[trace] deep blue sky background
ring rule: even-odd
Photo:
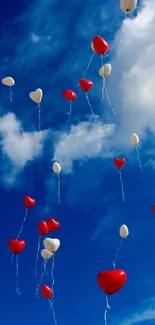
[[[119,176],[113,164],[113,158],[92,157],[81,164],[80,158],[75,161],[72,173],[66,175],[62,170],[61,185],[61,205],[57,205],[57,185],[52,170],[55,140],[52,132],[60,132],[69,130],[71,126],[88,120],[89,109],[85,101],[84,95],[77,87],[77,83],[84,71],[91,54],[90,43],[95,34],[103,36],[111,45],[124,17],[119,7],[119,1],[82,0],[65,2],[44,0],[45,1],[6,1],[0,12],[0,77],[11,75],[16,81],[12,103],[9,102],[9,94],[3,85],[0,90],[1,106],[1,116],[12,111],[21,122],[25,132],[35,131],[38,123],[35,107],[28,97],[29,92],[39,87],[43,89],[44,95],[42,103],[42,126],[45,130],[50,129],[51,134],[45,143],[43,155],[37,159],[29,162],[11,187],[4,183],[4,164],[9,165],[5,172],[9,174],[11,168],[2,151],[1,168],[1,185],[0,189],[1,205],[1,235],[0,239],[1,257],[1,279],[0,290],[1,294],[0,323],[4,325],[52,324],[53,316],[48,310],[48,303],[41,296],[38,300],[35,294],[36,284],[34,271],[38,237],[37,226],[41,218],[46,220],[52,216],[61,222],[61,228],[53,235],[61,240],[61,246],[55,257],[55,309],[58,325],[67,324],[81,325],[102,324],[105,300],[104,294],[98,287],[96,280],[97,272],[106,269],[112,269],[112,265],[119,243],[119,228],[124,222],[129,228],[130,235],[120,251],[117,266],[127,272],[128,280],[125,286],[120,292],[109,299],[111,310],[108,320],[108,324],[124,322],[133,313],[138,311],[137,306],[144,300],[154,296],[155,286],[155,262],[154,253],[155,239],[154,235],[155,217],[151,210],[155,202],[154,193],[154,171],[147,163],[154,138],[153,133],[148,133],[147,139],[142,140],[141,158],[145,167],[143,172],[138,168],[135,151],[126,152],[123,147],[116,148],[117,155],[126,157],[127,163],[122,172],[126,201],[122,201],[120,189]],[[15,264],[11,263],[7,240],[16,237],[25,213],[23,198],[26,194],[36,199],[37,205],[29,211],[22,237],[28,245],[19,257],[19,285],[22,292],[20,297],[15,294]],[[100,95],[100,80],[92,91],[91,101],[95,112],[107,123],[119,123],[119,118],[112,115],[107,104],[101,106]],[[79,98],[73,105],[73,116],[69,118],[66,114],[68,107],[61,94],[65,88],[76,90]],[[87,76],[95,82],[100,63],[100,57],[95,57]],[[107,62],[111,62],[116,48],[112,47]],[[41,41],[33,42],[32,33],[41,37]],[[50,285],[51,278],[46,277],[44,282]],[[40,257],[38,266],[41,273],[42,261]]]

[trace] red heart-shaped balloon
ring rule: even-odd
[[[42,285],[41,288],[41,292],[44,298],[49,299],[50,299],[53,293],[53,290],[49,287],[46,285]]]
[[[47,223],[43,220],[39,222],[38,226],[38,230],[40,234],[40,235],[44,235],[48,233],[49,231]]]
[[[26,196],[24,198],[24,204],[26,208],[30,208],[36,204],[36,203],[35,199],[30,198],[32,197]]]
[[[84,79],[80,79],[79,84],[80,87],[84,92],[88,92],[93,86],[93,82],[89,80]]]
[[[11,239],[8,244],[11,251],[14,255],[18,255],[25,247],[26,243],[24,240],[21,240]]]
[[[122,270],[121,270],[117,269],[119,270],[104,271],[100,272],[97,277],[97,281],[100,287],[106,294],[111,295],[115,293],[121,289],[125,283],[127,279],[127,277],[126,273]]]
[[[60,227],[60,223],[53,218],[49,218],[47,222],[49,232],[55,231],[56,230]]]
[[[95,52],[99,54],[104,54],[109,50],[109,46],[107,42],[100,36],[95,36],[92,43],[93,43],[93,47]]]
[[[77,97],[76,93],[74,91],[70,90],[65,90],[64,92],[63,90],[63,95],[66,100],[72,101],[76,99]]]
[[[117,168],[120,169],[123,167],[126,161],[124,158],[116,158],[115,160],[114,158],[114,163]]]

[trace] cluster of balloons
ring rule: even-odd
[[[49,259],[53,258],[52,271],[54,266],[54,256],[60,245],[60,239],[47,237],[43,241],[43,247],[40,251],[40,241],[42,237],[56,230],[60,227],[60,223],[51,217],[47,222],[43,220],[39,222],[38,229],[39,235],[38,248],[36,262],[35,274],[37,274],[37,269],[38,257],[39,251],[43,261],[44,268],[39,285],[37,287],[36,294],[41,284],[41,292],[43,297],[49,300],[50,304],[53,309],[53,305],[50,300],[53,295],[54,278],[52,278],[52,285],[42,284],[43,275],[46,273],[46,266]],[[97,54],[101,56],[101,62],[102,64],[98,71],[99,76],[102,78],[102,101],[105,93],[106,94],[109,105],[112,109],[113,113],[115,113],[111,105],[108,94],[105,82],[106,78],[112,73],[112,67],[110,63],[103,64],[103,55],[106,55],[109,49],[108,43],[100,36],[95,36],[91,43],[92,55],[85,72],[79,81],[78,85],[85,94],[89,106],[91,110],[92,115],[94,115],[92,107],[88,97],[88,93],[94,85],[91,80],[84,79],[84,77],[89,68],[94,55]],[[127,276],[126,272],[120,269],[116,269],[116,262],[122,242],[128,236],[129,232],[128,228],[125,224],[120,227],[119,233],[121,237],[121,242],[116,254],[115,260],[113,263],[114,269],[112,270],[99,272],[97,278],[97,282],[101,289],[105,292],[106,296],[105,324],[106,322],[106,314],[110,306],[109,307],[107,296],[114,294],[122,288],[127,280]],[[22,225],[16,238],[9,241],[9,247],[12,253],[12,258],[16,256],[16,292],[20,294],[18,283],[18,256],[24,249],[26,245],[25,241],[19,238],[23,229],[29,209],[35,205],[36,201],[27,195],[24,199],[24,203],[26,210]],[[43,96],[43,90],[39,88],[34,91],[29,92],[29,96],[32,101],[36,103],[39,110],[39,124],[38,129],[41,130],[40,106]],[[126,16],[126,14],[135,10],[137,6],[137,0],[120,0],[120,7]],[[70,102],[68,115],[72,113],[72,102],[77,99],[77,94],[72,90],[64,90],[62,94],[65,99]],[[125,158],[114,158],[114,165],[118,168],[119,172],[123,199],[125,201],[121,170],[126,161]],[[2,79],[2,84],[10,88],[10,101],[12,101],[12,88],[15,84],[15,80],[11,77],[6,77]],[[60,204],[60,177],[61,167],[58,162],[53,162],[53,171],[58,175],[58,199]],[[139,136],[134,132],[131,136],[131,144],[135,146],[137,152],[139,164],[142,170],[142,167],[139,156],[138,148],[139,144]],[[152,210],[155,212],[155,205]]]

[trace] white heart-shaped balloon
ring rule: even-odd
[[[54,253],[57,251],[60,245],[60,240],[56,238],[45,238],[43,242],[44,246],[49,252]]]
[[[7,86],[9,86],[9,87],[14,85],[15,84],[15,80],[11,77],[6,77],[2,79],[2,83]]]
[[[119,232],[121,237],[123,238],[127,238],[128,234],[129,236],[129,231],[127,226],[123,224],[120,228],[120,231]]]
[[[51,258],[53,254],[54,253],[52,253],[46,249],[42,249],[41,251],[41,255],[45,261],[46,260],[47,260]]]
[[[54,162],[53,165],[53,171],[57,174],[59,174],[61,171],[61,167],[59,163],[58,162]]]
[[[39,104],[41,103],[43,95],[43,93],[42,89],[39,88],[37,89],[36,90],[29,93],[29,96],[31,99],[32,100],[36,103]]]

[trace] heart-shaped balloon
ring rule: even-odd
[[[30,208],[36,204],[36,203],[35,199],[33,199],[29,196],[25,196],[24,199],[24,204],[26,208]]]
[[[55,231],[56,230],[60,227],[60,223],[53,218],[49,218],[47,222],[47,224],[49,232]]]
[[[26,243],[24,240],[21,240],[11,239],[8,244],[11,251],[14,255],[18,255],[25,247]]]
[[[42,220],[42,221],[39,222],[38,226],[38,230],[40,234],[40,235],[44,235],[48,233],[49,231],[48,226],[46,222]]]
[[[103,271],[99,273],[98,272],[97,280],[98,284],[100,287],[106,294],[111,295],[115,293],[121,289],[125,283],[127,279],[127,275],[126,274],[123,270],[118,269],[116,270],[107,271]]]
[[[60,243],[59,239],[55,238],[45,238],[43,242],[45,248],[52,253],[55,253],[58,249],[60,245]]]
[[[74,91],[70,90],[65,90],[64,92],[63,90],[63,95],[66,100],[72,101],[76,99],[77,97],[76,93]]]
[[[35,103],[40,104],[42,99],[43,95],[42,89],[39,88],[37,89],[36,90],[29,93],[29,96]]]
[[[42,285],[41,288],[41,292],[44,298],[49,299],[50,299],[53,293],[53,290],[49,287],[46,285]]]
[[[84,79],[80,79],[79,84],[80,87],[84,92],[88,92],[93,86],[93,82],[89,80]]]
[[[124,158],[116,158],[115,160],[114,158],[114,163],[117,168],[120,169],[123,167],[126,161]]]
[[[2,83],[5,85],[10,87],[14,85],[15,84],[15,80],[11,77],[6,77],[2,79]]]
[[[42,256],[44,260],[46,260],[50,259],[53,255],[54,254],[50,252],[46,249],[42,249],[41,252],[41,256]]]
[[[93,38],[93,42],[92,43],[94,51],[99,54],[104,54],[109,50],[109,46],[107,42],[100,36],[96,36]]]

